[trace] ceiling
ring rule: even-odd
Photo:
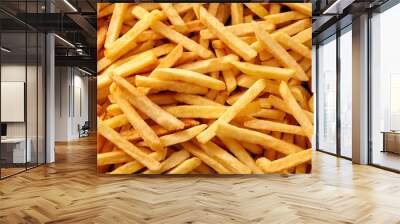
[[[25,56],[29,59],[35,56],[37,50],[42,48],[44,44],[37,42],[37,36],[45,32],[54,33],[76,46],[73,48],[69,45],[59,38],[55,38],[56,66],[61,59],[60,64],[68,64],[69,58],[63,56],[70,56],[75,58],[69,60],[74,62],[73,66],[80,66],[80,62],[90,70],[95,71],[96,62],[96,0],[0,0],[0,29],[2,33],[2,45],[12,51],[6,54],[9,60],[17,61],[21,60],[25,61]],[[78,57],[86,56],[82,58]]]
[[[375,12],[378,8],[387,3],[391,1],[399,1],[397,0],[313,0],[313,43],[315,44],[319,43],[334,34],[338,30],[340,30],[352,23],[352,20],[360,15],[369,11]]]

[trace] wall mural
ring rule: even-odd
[[[311,173],[314,101],[311,70],[312,54],[312,8],[310,3],[137,3],[98,3],[97,60],[97,114],[98,118],[97,161],[98,172],[110,174],[230,174]]]

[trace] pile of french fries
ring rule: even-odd
[[[97,64],[97,109],[98,119],[97,164],[99,172],[113,174],[227,174],[310,173],[312,159],[311,142],[313,131],[313,94],[311,90],[311,65],[312,51],[311,4],[304,3],[137,3],[98,3]]]

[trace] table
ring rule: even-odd
[[[31,162],[31,148],[32,142],[30,138],[27,138],[25,143],[25,138],[4,138],[6,139],[1,139],[1,143],[2,157],[6,159],[6,163],[10,163],[17,164],[22,163]],[[25,145],[26,141],[28,143],[26,149],[26,155],[25,152]],[[3,153],[7,155],[3,157]],[[14,146],[10,149],[9,146]]]
[[[400,131],[384,131],[380,132],[383,134],[383,151],[381,152],[390,152],[398,154],[400,154]]]

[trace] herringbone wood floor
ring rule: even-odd
[[[213,177],[160,177],[105,176],[96,174],[94,138],[87,138],[81,141],[57,145],[57,163],[43,166],[4,180],[0,182],[0,223],[138,223],[164,223],[168,224],[187,223],[371,223],[375,224],[400,223],[400,175],[370,167],[353,165],[348,161],[317,152],[314,158],[313,175],[295,175],[287,177],[277,175]]]

